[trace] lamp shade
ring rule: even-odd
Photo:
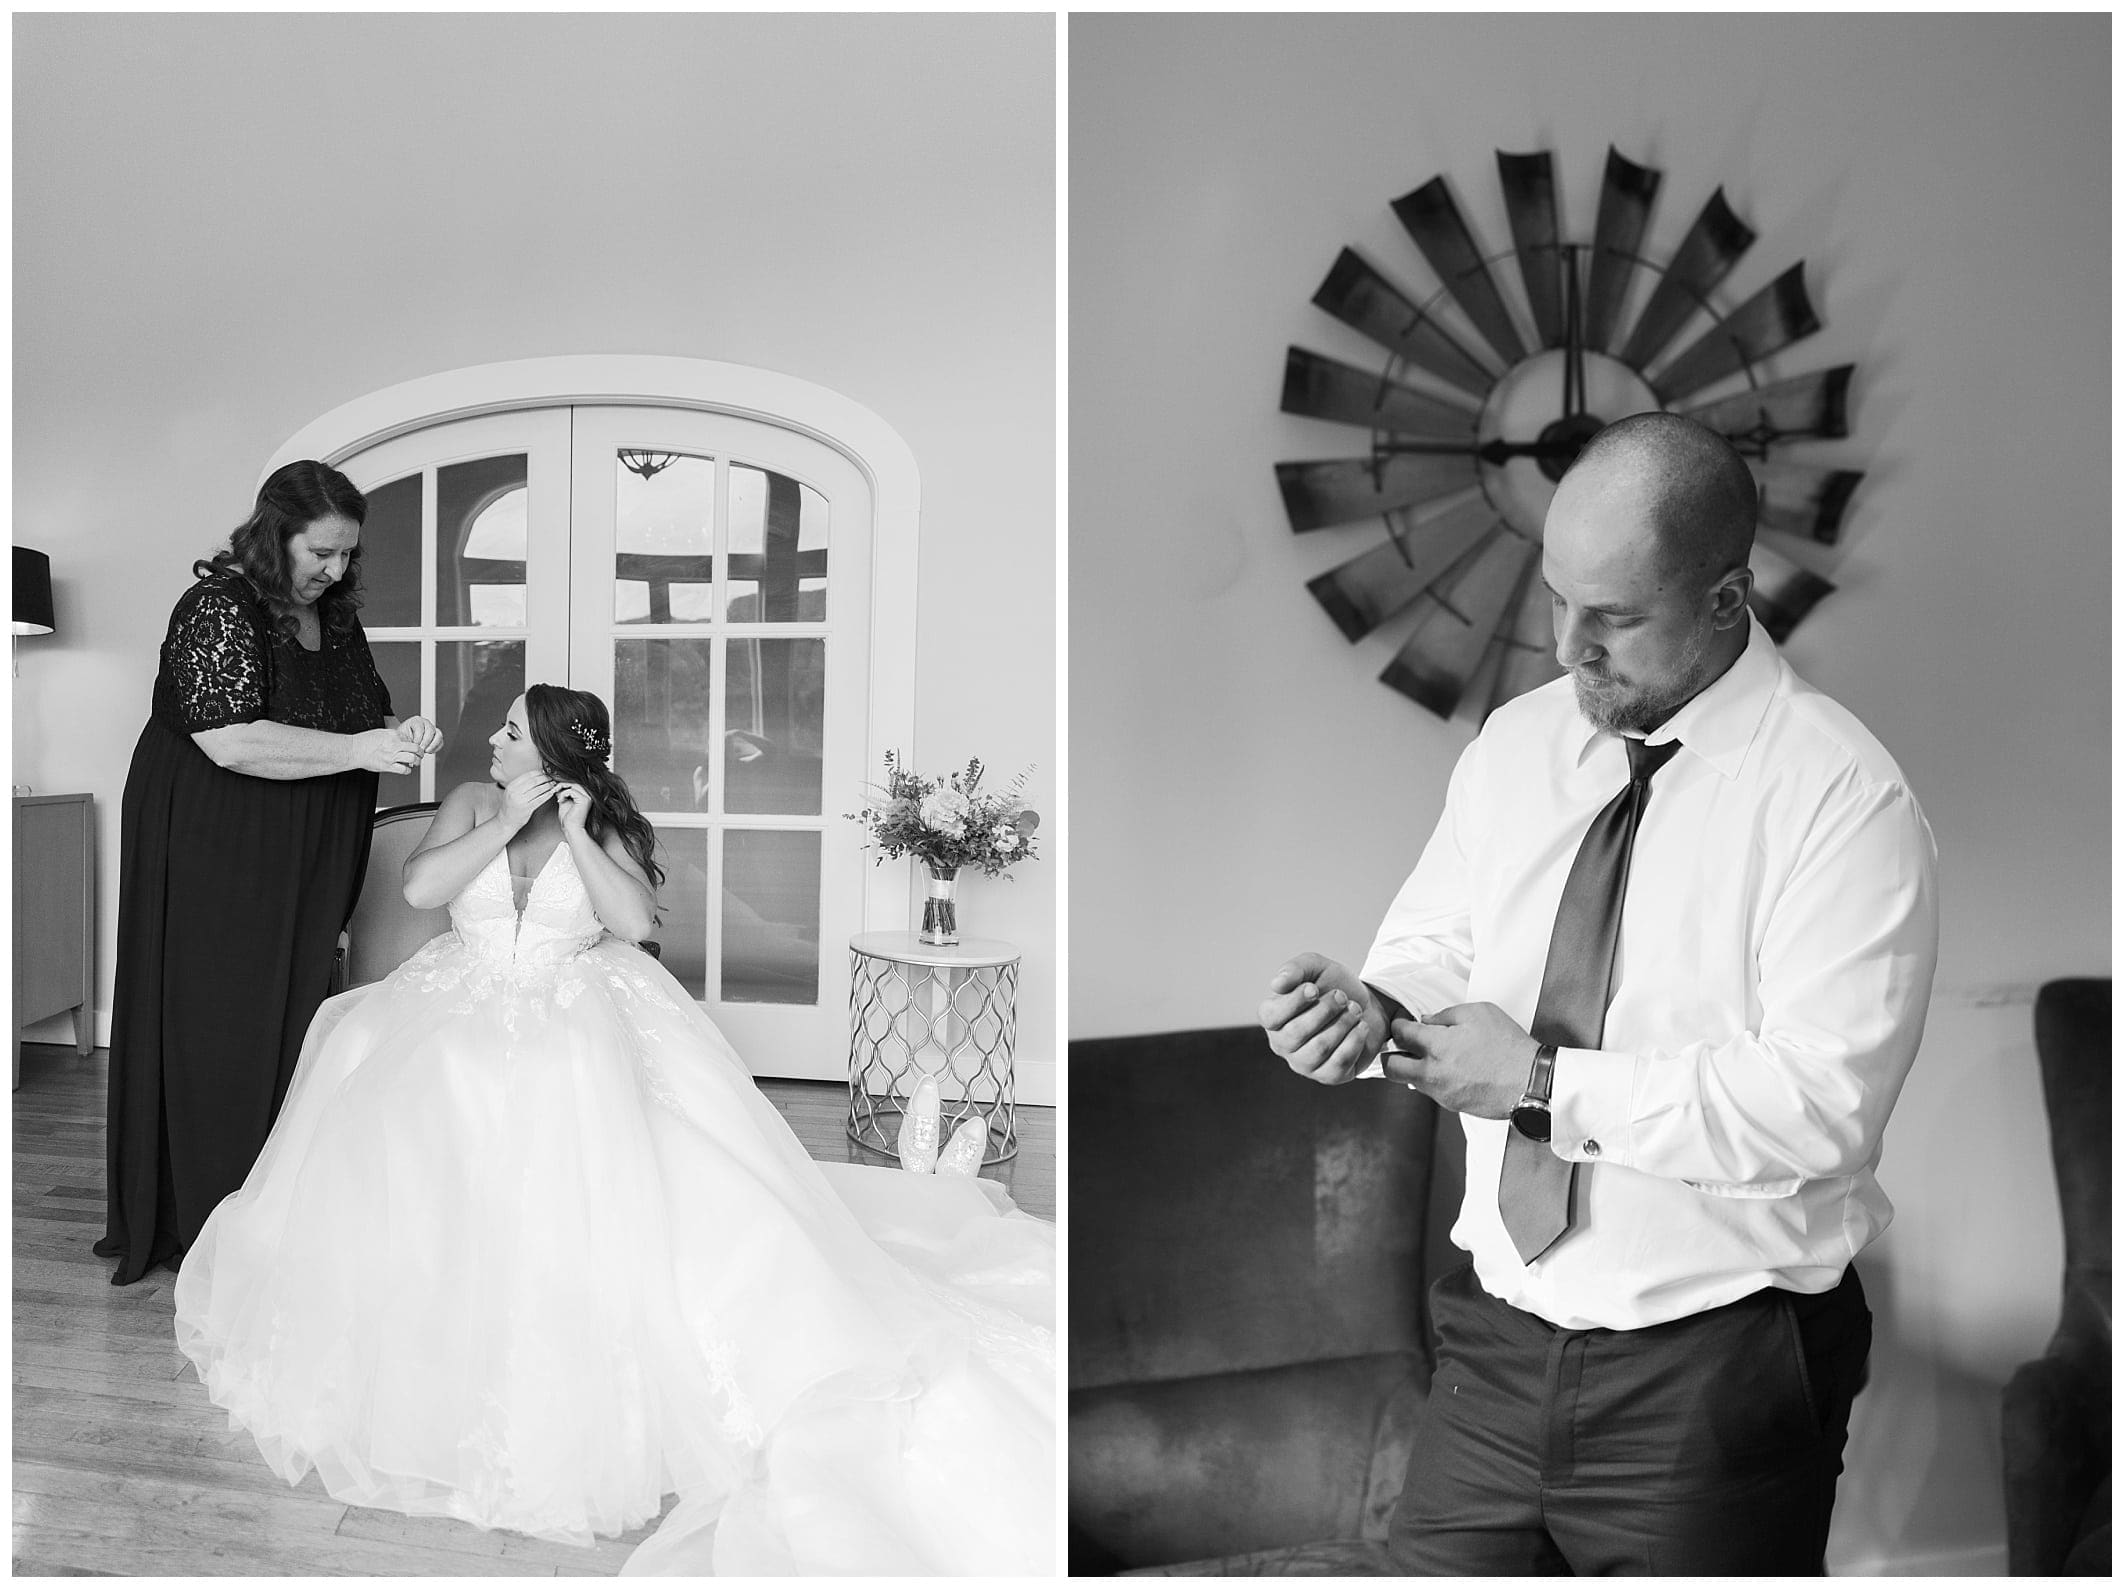
[[[18,634],[50,634],[55,628],[49,559],[46,553],[16,545],[13,550],[13,633]]]

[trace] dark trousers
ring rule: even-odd
[[[1440,1279],[1430,1293],[1439,1346],[1437,1367],[1390,1532],[1389,1547],[1396,1568],[1409,1574],[1820,1574],[1849,1414],[1870,1347],[1871,1319],[1855,1270],[1819,1297],[1770,1289],[1694,1316],[1635,1330],[1563,1330],[1488,1296],[1468,1265]]]

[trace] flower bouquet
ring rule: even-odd
[[[873,788],[875,802],[848,817],[864,824],[880,861],[911,855],[925,864],[930,880],[920,937],[925,943],[956,944],[955,880],[961,867],[972,867],[991,877],[1002,875],[1018,861],[1038,858],[1034,834],[1041,819],[1026,803],[1023,790],[1031,769],[1021,772],[1003,792],[988,792],[979,788],[986,769],[978,758],[941,780],[925,778],[900,765],[895,752],[885,753],[886,782]]]

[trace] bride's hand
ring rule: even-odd
[[[570,782],[561,782],[556,785],[557,808],[565,837],[586,831],[585,826],[591,806],[591,797],[583,787]]]
[[[500,817],[512,833],[521,829],[539,807],[554,796],[560,786],[543,769],[534,769],[516,775],[503,786],[503,800]]]

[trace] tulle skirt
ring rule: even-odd
[[[216,1209],[184,1262],[176,1290],[178,1342],[214,1398],[291,1484],[314,1467],[336,1499],[582,1543],[652,1520],[673,1491],[681,1503],[628,1563],[628,1572],[1053,1573],[1053,1228],[1016,1212],[994,1184],[812,1162],[721,1035],[660,965],[609,939],[551,968],[483,963],[450,933],[430,944],[386,982],[327,1001],[309,1032],[285,1106],[249,1179]]]

